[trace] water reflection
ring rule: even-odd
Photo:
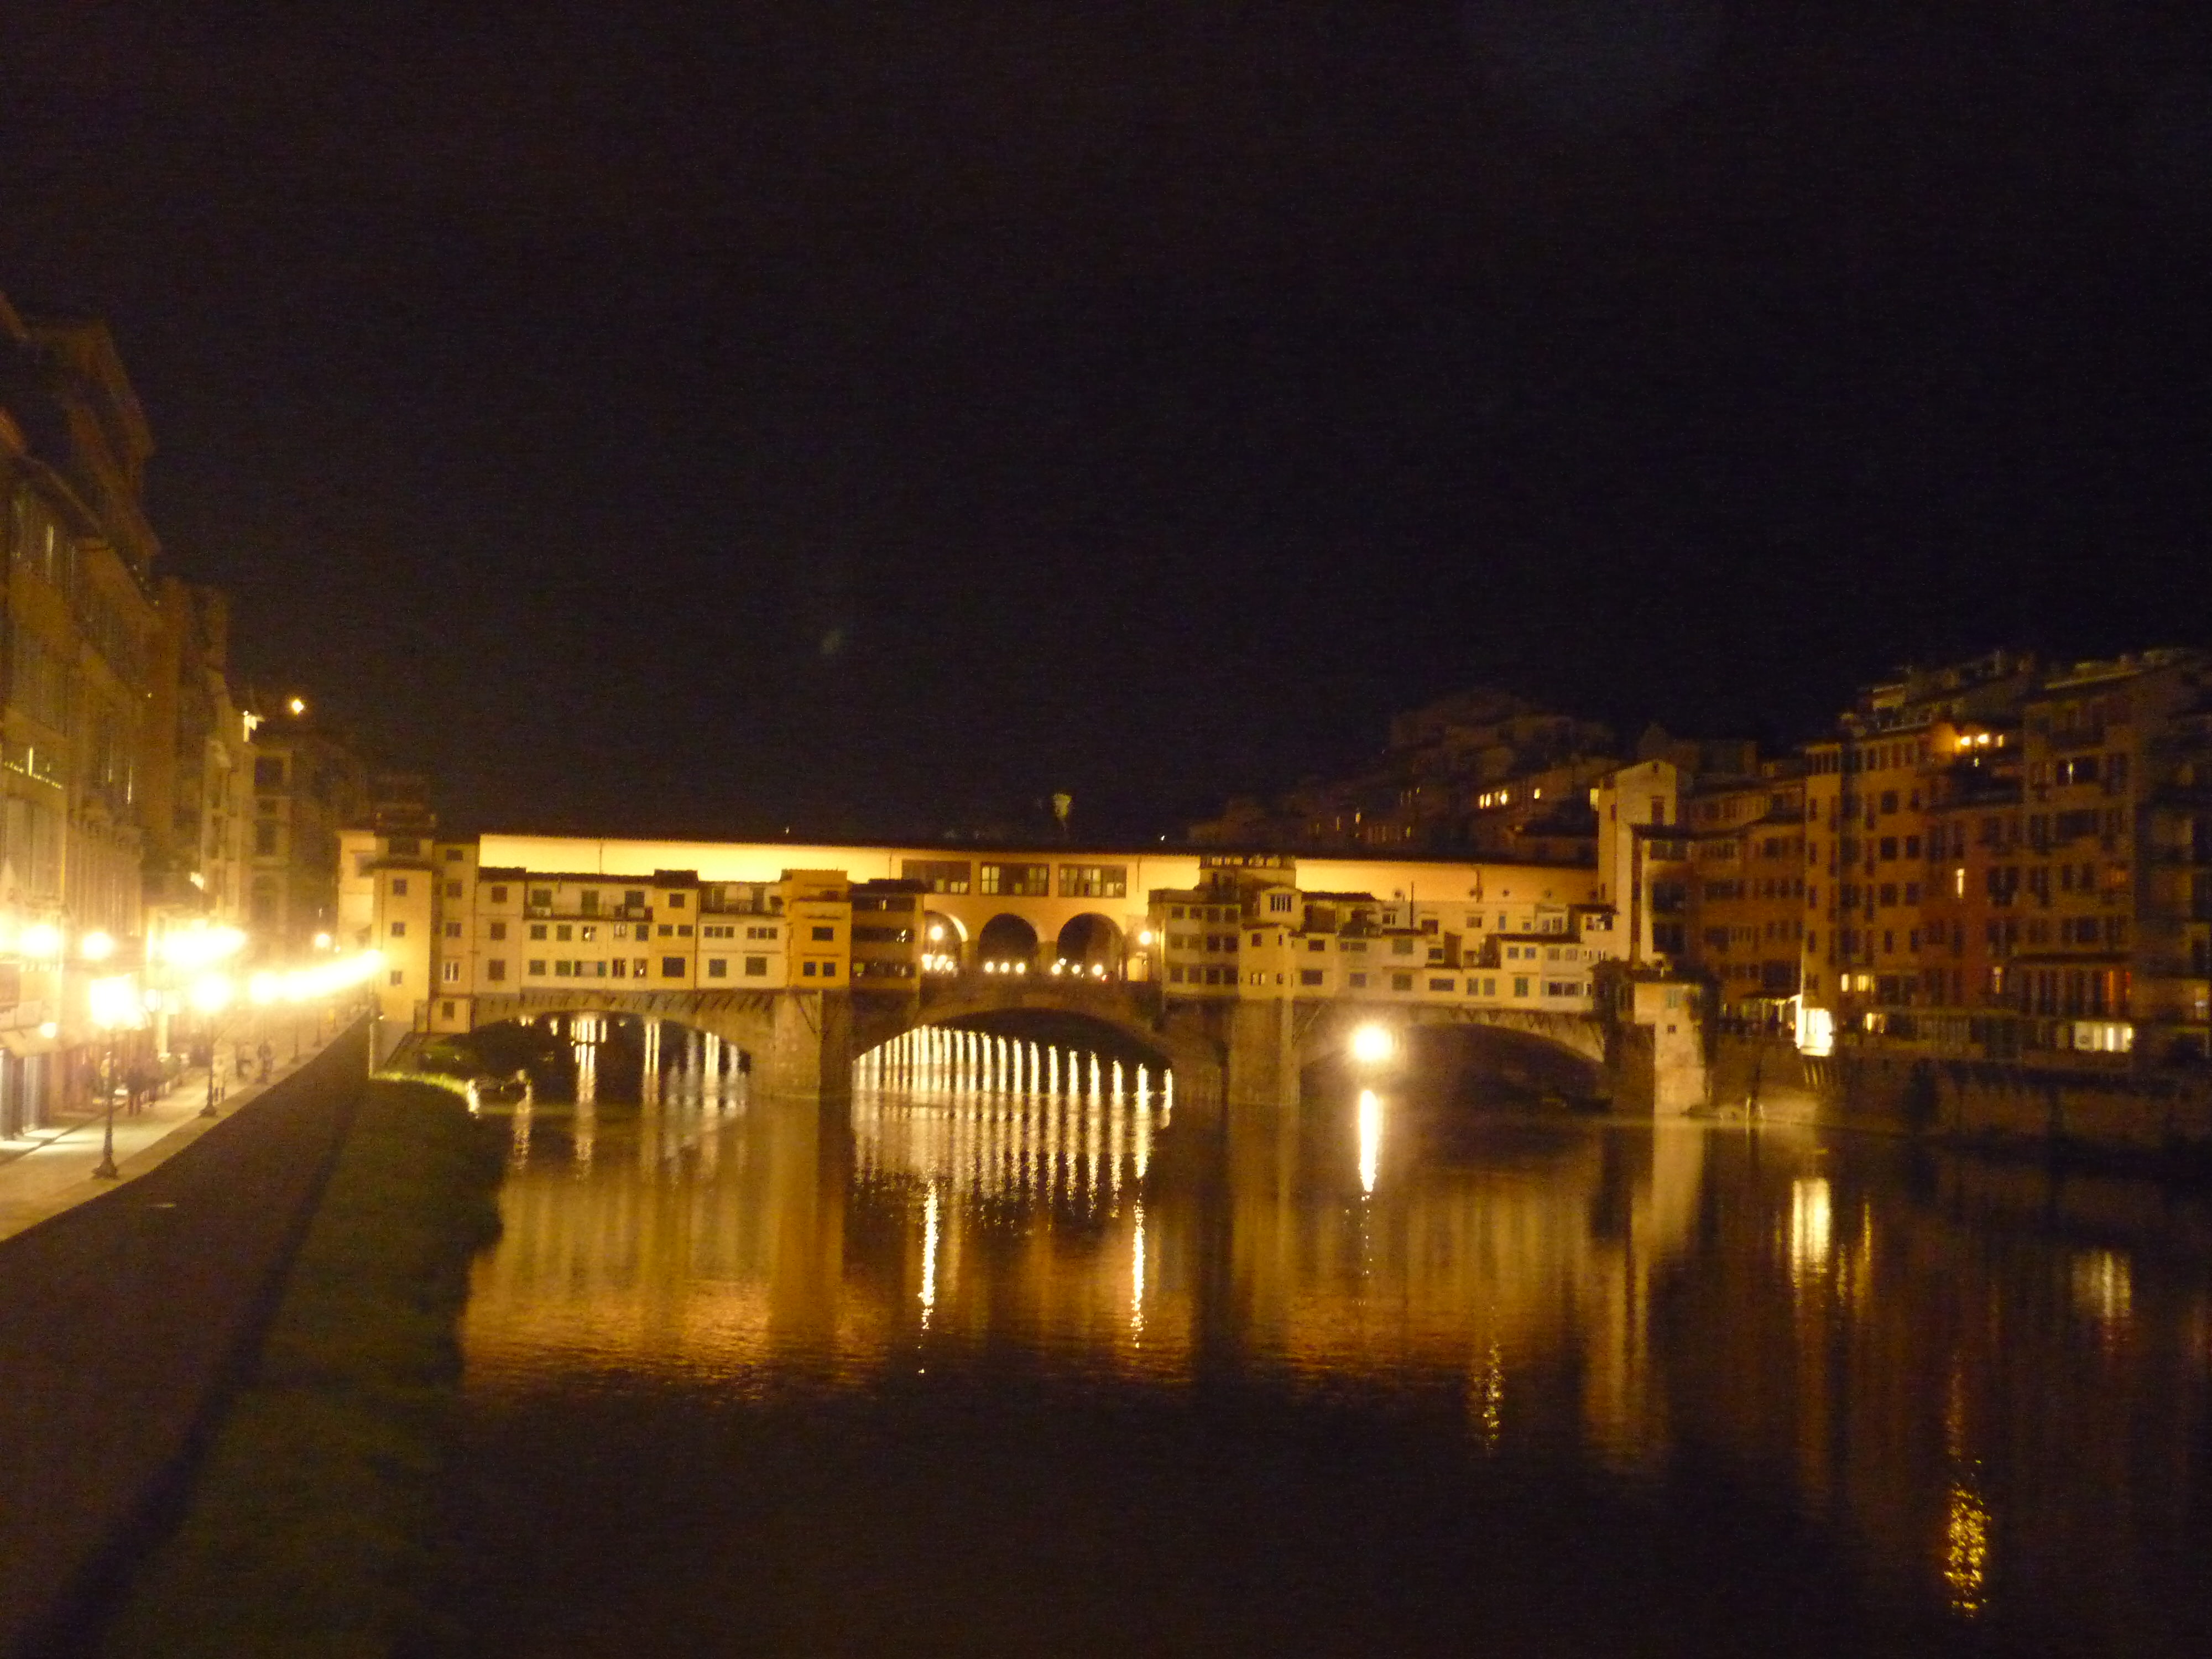
[[[1807,1132],[1472,1117],[1416,1097],[1361,1091],[1286,1113],[1171,1114],[1171,1079],[1130,1060],[975,1032],[919,1032],[860,1067],[849,1115],[747,1102],[732,1057],[684,1042],[636,1107],[589,1101],[583,1055],[574,1105],[534,1101],[515,1110],[505,1239],[481,1268],[466,1330],[473,1395],[487,1403],[663,1378],[716,1401],[807,1396],[860,1401],[898,1447],[897,1380],[971,1390],[988,1417],[1014,1376],[1140,1401],[1235,1395],[1239,1423],[1314,1408],[1419,1427],[1440,1468],[1463,1453],[1492,1469],[1564,1463],[1654,1494],[1772,1488],[1867,1567],[1869,1605],[1923,1608],[1996,1648],[2076,1630],[2143,1653],[2180,1652],[2212,1608],[2189,1563],[2206,1543],[2207,1274],[2212,1227],[2200,1206],[2023,1169],[1925,1163],[1887,1143],[1820,1140]]]

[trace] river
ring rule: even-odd
[[[1291,1115],[1206,1115],[1132,1061],[963,1037],[863,1069],[849,1115],[747,1099],[742,1079],[671,1073],[650,1090],[594,1054],[574,1102],[516,1110],[502,1242],[480,1265],[471,1305],[451,1609],[461,1651],[509,1656],[1856,1654],[1897,1652],[2201,1654],[2212,1650],[2212,1220],[2202,1200],[2130,1181],[1929,1157],[1894,1141],[1775,1127],[1638,1123],[1528,1115],[1345,1085]]]

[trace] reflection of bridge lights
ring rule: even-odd
[[[1396,1052],[1396,1039],[1388,1027],[1370,1023],[1357,1028],[1352,1035],[1349,1046],[1352,1057],[1362,1065],[1379,1065],[1389,1061]]]
[[[1379,1175],[1379,1154],[1382,1127],[1382,1102],[1372,1090],[1363,1090],[1358,1099],[1357,1119],[1358,1170],[1363,1194],[1372,1194]]]

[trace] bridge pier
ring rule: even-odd
[[[1262,1000],[1239,1000],[1231,1010],[1225,1084],[1226,1102],[1231,1106],[1297,1107],[1300,1096],[1300,1070],[1293,1002],[1285,996]]]
[[[771,1031],[759,1085],[771,1097],[814,1099],[829,1107],[850,1103],[850,1076],[854,1051],[853,1011],[848,995],[787,990],[775,998]]]

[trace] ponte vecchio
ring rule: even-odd
[[[1089,1021],[1159,1056],[1185,1102],[1294,1102],[1304,1068],[1343,1050],[1361,1027],[1486,1026],[1585,1091],[1663,1111],[1682,1109],[1703,1087],[1695,988],[1625,971],[1634,957],[1598,868],[1554,865],[1290,857],[1275,854],[1009,846],[677,842],[491,834],[457,840],[357,830],[343,838],[341,920],[349,939],[383,953],[378,992],[386,1051],[408,1033],[456,1033],[534,1015],[596,1013],[674,1022],[732,1045],[768,1094],[843,1101],[855,1060],[915,1028],[1044,1014]]]

